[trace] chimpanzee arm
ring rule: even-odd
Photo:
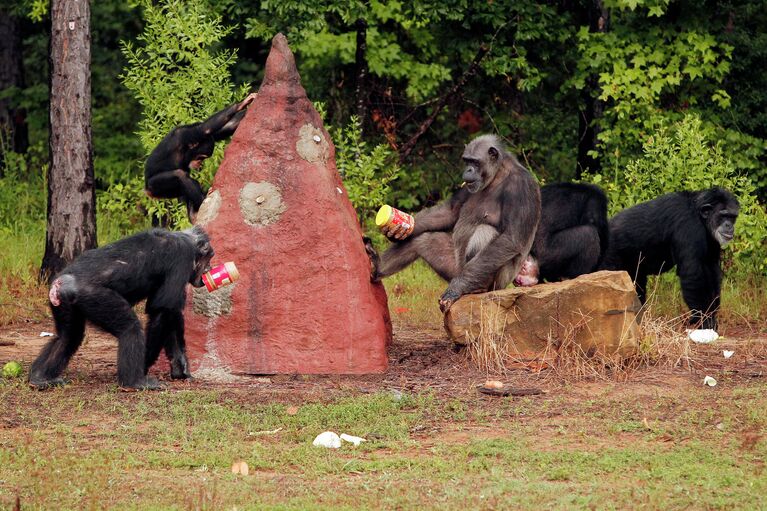
[[[186,286],[192,274],[194,262],[193,258],[185,253],[186,251],[179,250],[176,254],[170,253],[162,254],[162,257],[173,258],[168,264],[173,264],[166,272],[163,280],[152,294],[148,297],[146,306],[147,312],[151,313],[156,311],[167,310],[174,310],[179,311],[183,309],[186,301]]]
[[[720,304],[720,297],[722,274],[718,258],[705,259],[695,251],[696,243],[686,244],[676,243],[674,249],[674,255],[677,266],[677,274],[680,280],[683,297],[691,312],[691,324],[700,324],[699,328],[711,328],[716,329],[717,325],[715,316]]]
[[[435,206],[425,209],[414,215],[414,221],[415,225],[410,237],[414,237],[425,232],[449,231],[453,229],[458,219],[462,205],[468,198],[468,192],[464,190],[460,190],[449,200],[441,203]]]
[[[214,114],[209,118],[198,125],[197,128],[206,135],[212,136],[217,140],[224,138],[226,133],[232,134],[243,115],[235,117],[239,112],[243,111],[255,98],[256,94],[252,93],[247,96],[243,101],[233,104]],[[236,119],[235,123],[231,122]]]

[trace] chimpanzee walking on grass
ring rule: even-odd
[[[205,197],[205,192],[199,182],[190,176],[191,169],[198,169],[204,160],[212,155],[215,143],[232,135],[245,114],[245,108],[256,98],[256,93],[251,93],[242,101],[219,111],[203,122],[176,127],[161,141],[148,157],[145,166],[145,191],[151,198],[176,198],[186,203],[189,219],[193,221]]]

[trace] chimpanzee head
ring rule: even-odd
[[[707,190],[700,191],[696,199],[696,205],[705,223],[711,236],[723,247],[733,239],[735,232],[734,226],[739,212],[739,203],[735,196],[723,188],[715,187]]]
[[[209,237],[202,227],[198,226],[194,226],[193,228],[183,231],[192,238],[196,248],[194,267],[189,282],[195,287],[202,287],[204,284],[202,280],[202,275],[210,270],[210,261],[215,254],[210,242]]]
[[[190,141],[186,144],[186,149],[185,154],[187,159],[186,164],[189,168],[194,169],[200,168],[204,160],[210,157],[214,151],[215,142],[212,137],[209,136],[204,138]]]
[[[470,193],[476,193],[482,190],[492,182],[501,164],[502,159],[509,156],[498,137],[494,135],[483,135],[471,141],[465,148],[462,159],[466,166],[462,176]]]

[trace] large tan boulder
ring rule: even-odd
[[[387,369],[387,345],[392,337],[385,291],[381,284],[370,282],[370,263],[362,241],[362,231],[335,164],[334,147],[320,117],[305,92],[285,37],[276,35],[266,64],[263,84],[229,144],[209,194],[199,212],[197,222],[209,232],[216,254],[214,262],[235,261],[240,275],[238,282],[210,293],[203,288],[193,290],[186,311],[186,332],[190,363],[196,375],[215,374],[319,373],[342,374],[381,373]]]
[[[633,283],[626,272],[600,271],[563,282],[542,284],[525,288],[512,288],[488,293],[464,296],[454,304],[445,316],[445,326],[452,340],[459,344],[469,344],[487,339],[502,340],[508,355],[522,359],[535,358],[547,349],[550,340],[556,343],[571,341],[580,345],[585,353],[599,352],[606,355],[628,356],[636,353],[639,341],[639,330],[636,316],[640,306]]]

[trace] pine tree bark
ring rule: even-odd
[[[596,97],[599,93],[598,75],[594,74],[587,78],[586,83],[581,95],[583,108],[579,116],[579,131],[578,152],[576,166],[576,179],[581,179],[583,172],[587,170],[592,173],[599,173],[601,169],[601,163],[599,159],[592,156],[589,152],[597,149],[598,141],[598,135],[600,131],[599,121],[603,115],[605,103]],[[590,32],[598,32],[603,33],[609,31],[609,11],[604,5],[602,0],[592,0],[589,4],[588,16]]]
[[[1,8],[0,13],[0,91],[13,87],[20,89],[24,88],[24,76],[23,71],[20,20],[7,8]],[[2,98],[0,102],[0,134],[3,138],[2,149],[21,153],[26,152],[28,145],[28,134],[25,109],[14,106],[9,98]],[[2,174],[2,160],[0,160],[0,177]]]
[[[40,273],[41,279],[48,280],[83,251],[96,246],[95,198],[91,127],[91,93],[90,60],[91,56],[90,7],[88,0],[51,0],[50,79],[50,164],[48,172],[48,199],[46,245]]]
[[[357,73],[357,79],[355,95],[356,95],[356,114],[359,120],[361,131],[364,133],[367,115],[367,104],[368,100],[367,83],[368,66],[366,54],[366,44],[367,24],[365,19],[361,18],[355,21],[356,35],[356,50],[355,57]]]

